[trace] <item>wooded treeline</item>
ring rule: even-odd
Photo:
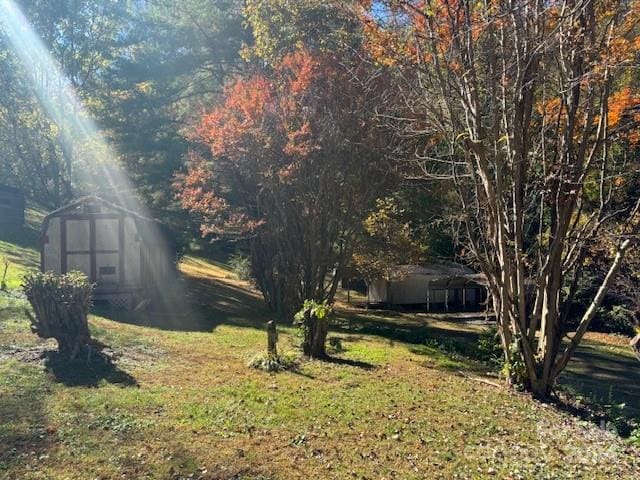
[[[250,33],[243,25],[242,4],[234,1],[194,1],[174,2],[163,0],[140,2],[129,0],[92,1],[72,0],[36,1],[25,0],[17,3],[70,81],[72,86],[115,150],[119,160],[130,175],[145,203],[159,216],[175,209],[171,184],[174,172],[180,169],[189,145],[182,131],[201,106],[212,100],[220,91],[226,77],[240,68],[240,49],[244,43],[250,42]],[[77,171],[85,166],[72,128],[47,116],[39,96],[42,90],[55,94],[55,86],[48,85],[48,72],[35,65],[25,66],[19,62],[4,36],[0,33],[0,149],[0,177],[3,182],[22,187],[32,197],[48,208],[58,207],[84,191],[105,188],[105,184],[86,186]]]
[[[640,311],[640,280],[637,248],[639,219],[640,11],[637,1],[590,0],[487,2],[408,0],[327,2],[322,0],[50,1],[18,1],[113,148],[141,199],[155,215],[189,237],[230,238],[249,258],[253,277],[270,307],[287,318],[307,300],[332,302],[340,277],[354,268],[366,279],[392,275],[395,265],[438,259],[464,261],[487,275],[510,379],[546,397],[586,329],[600,322],[629,332]],[[102,185],[81,185],[82,151],[68,126],[45,115],[37,85],[48,81],[36,65],[22,66],[0,34],[0,180],[21,187],[46,207],[56,207],[86,189],[101,191]]]

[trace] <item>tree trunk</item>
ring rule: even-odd
[[[325,343],[328,332],[328,322],[324,319],[320,319],[309,310],[304,312],[304,321],[306,326],[305,331],[305,337],[303,343],[303,350],[306,355],[313,358],[319,358],[326,357]]]
[[[640,361],[640,334],[639,334],[631,340],[630,344],[635,354],[639,361]]]
[[[275,321],[272,320],[267,323],[268,345],[268,352],[269,356],[276,357],[278,356],[277,349],[277,338],[278,336]]]

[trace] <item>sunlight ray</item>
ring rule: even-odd
[[[104,136],[78,94],[72,80],[65,74],[59,62],[55,59],[16,3],[12,0],[0,0],[0,28],[4,33],[17,57],[23,65],[33,89],[43,109],[60,131],[64,148],[73,154],[74,170],[74,188],[76,195],[85,195],[98,194],[144,217],[150,217],[149,213],[137,198],[136,189],[119,163],[117,153]],[[184,292],[177,292],[172,296],[173,308],[179,311],[188,311],[181,300],[185,297]],[[152,234],[158,238],[162,234],[157,228]],[[153,271],[155,266],[149,265],[152,277],[157,278]]]
[[[42,40],[13,0],[0,0],[0,5],[3,15],[0,19],[0,26],[5,33],[13,50],[22,63],[29,77],[30,82],[41,105],[60,131],[64,146],[69,152],[74,152],[74,161],[80,164],[74,170],[76,187],[81,195],[97,191],[117,201],[129,209],[142,213],[142,208],[131,194],[134,190],[129,179],[118,164],[117,155],[106,141],[89,113],[82,103],[71,80],[65,75],[60,65],[50,53]]]

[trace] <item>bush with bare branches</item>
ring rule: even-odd
[[[27,298],[33,309],[33,315],[26,310],[26,314],[31,322],[31,330],[41,338],[54,338],[58,343],[58,349],[61,354],[73,361],[83,349],[90,354],[92,349],[87,317],[92,303],[92,294],[93,286],[85,275],[79,272],[73,272],[59,276],[52,273],[33,272],[26,275],[23,281],[23,289]]]

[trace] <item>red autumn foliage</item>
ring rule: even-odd
[[[232,205],[226,201],[215,186],[225,175],[235,175],[241,184],[251,176],[257,176],[256,185],[265,181],[284,181],[296,171],[302,159],[317,147],[313,141],[313,131],[309,120],[308,103],[318,92],[318,80],[329,78],[335,74],[329,57],[317,58],[305,52],[299,52],[285,57],[270,79],[265,72],[258,72],[246,77],[240,77],[226,86],[222,102],[203,116],[192,132],[193,139],[207,146],[213,156],[223,158],[215,169],[203,158],[191,153],[187,174],[178,175],[176,184],[179,198],[185,208],[202,214],[205,218],[203,232],[208,233],[220,232],[225,228],[248,233],[261,224],[260,214],[249,205]]]

